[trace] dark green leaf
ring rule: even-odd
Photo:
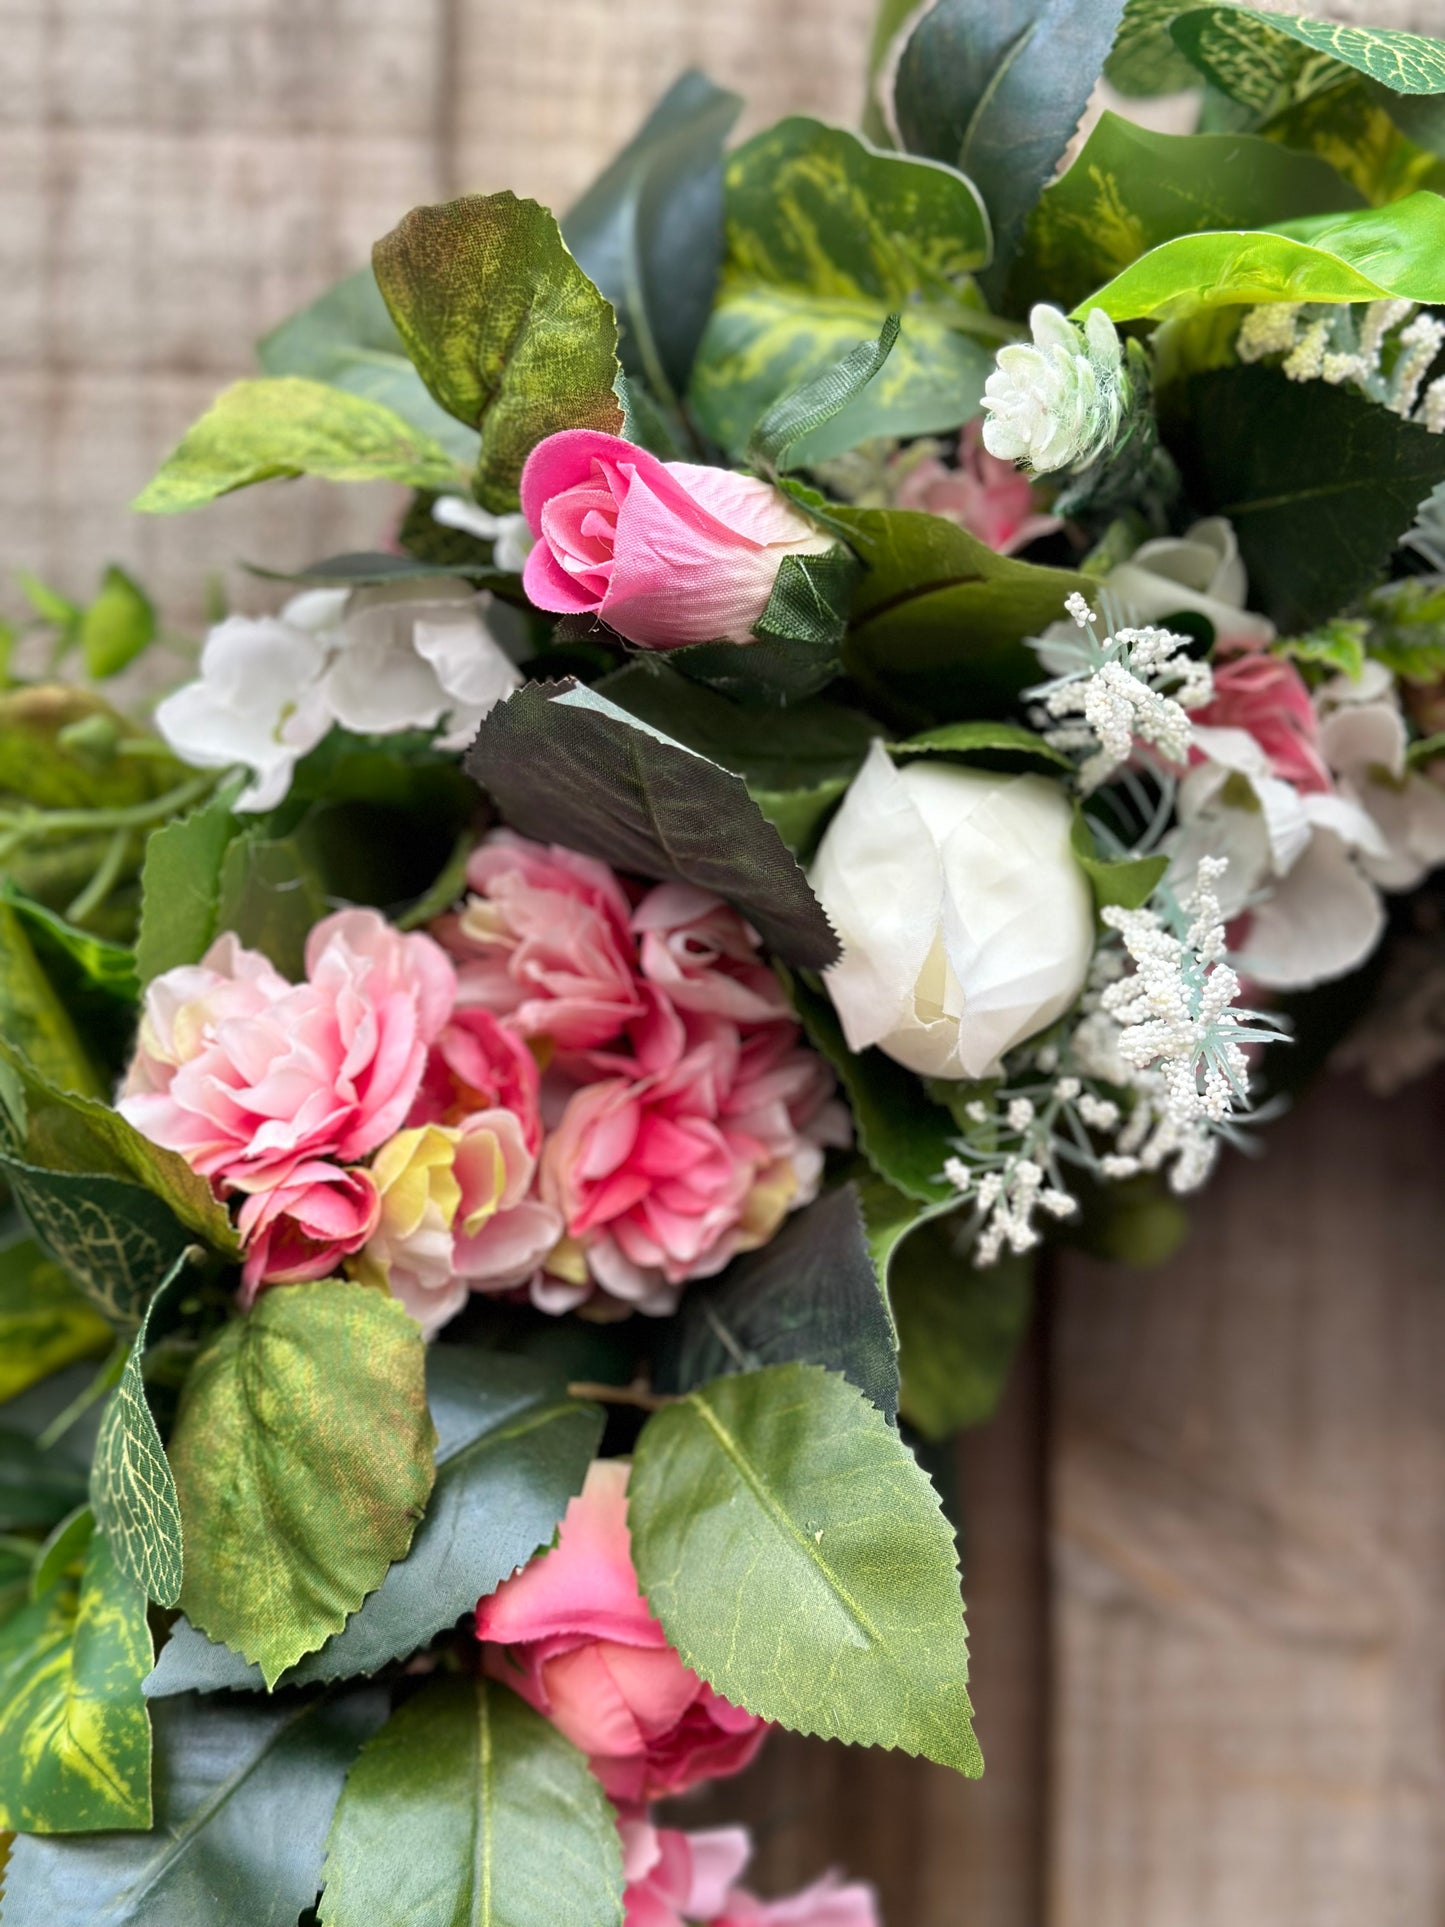
[[[463,472],[474,467],[479,444],[475,430],[462,425],[434,401],[406,352],[369,265],[350,274],[257,343],[257,356],[266,375],[308,377],[379,403],[441,445]]]
[[[666,404],[685,393],[693,358],[712,305],[723,249],[722,146],[742,104],[738,96],[714,86],[701,72],[685,72],[659,101],[639,131],[563,220],[562,234],[576,261],[616,310],[621,364]]]
[[[0,1632],[0,1826],[35,1834],[86,1833],[151,1826],[151,1730],[141,1686],[153,1658],[144,1596],[119,1567],[103,1532],[92,1535],[79,1587],[64,1583],[12,1617]],[[7,1927],[13,1916],[7,1891]]]
[[[475,1678],[435,1680],[404,1705],[365,1747],[347,1779],[328,1838],[320,1919],[324,1927],[377,1927],[385,1921],[423,1927],[621,1927],[623,1864],[615,1818],[584,1758],[555,1728],[503,1687]]]
[[[226,390],[185,436],[132,506],[140,512],[171,514],[202,505],[223,494],[268,479],[310,474],[336,481],[388,480],[420,488],[443,488],[460,480],[457,466],[445,449],[382,405],[325,384],[296,377],[239,381]]]
[[[176,1486],[145,1390],[143,1368],[151,1318],[163,1300],[175,1299],[186,1281],[190,1254],[183,1254],[152,1298],[101,1421],[91,1473],[90,1496],[97,1521],[109,1538],[118,1564],[144,1593],[163,1607],[175,1606],[181,1592],[183,1565],[182,1523]]]
[[[629,1490],[629,1525],[639,1578],[650,1605],[685,1662],[732,1702],[798,1731],[859,1743],[898,1747],[976,1776],[982,1770],[966,1688],[967,1656],[954,1541],[928,1480],[886,1419],[853,1385],[817,1367],[791,1364],[716,1380],[649,1418],[636,1447]]]
[[[569,254],[550,211],[505,192],[414,209],[373,251],[376,278],[402,339],[430,391],[448,412],[482,433],[475,492],[484,507],[498,512],[516,507],[517,482],[526,457],[539,441],[563,427],[618,433],[623,419],[612,388],[618,372],[616,323],[610,307]]]
[[[338,1699],[293,1699],[277,1704],[199,1702],[184,1697],[155,1708],[155,1829],[149,1833],[106,1833],[86,1839],[18,1839],[6,1874],[4,1927],[244,1927],[291,1927],[318,1892],[326,1832],[347,1770],[360,1745],[387,1715],[386,1695],[366,1688]]]
[[[421,560],[411,555],[367,551],[337,555],[300,570],[281,571],[250,564],[250,572],[265,579],[301,584],[354,588],[388,585],[409,579],[435,581],[440,565],[439,560]],[[449,559],[444,564],[446,573],[477,581],[516,581],[485,561]],[[439,537],[460,535],[462,540],[476,540],[433,523]],[[455,431],[459,427],[450,416],[440,415]]]
[[[78,630],[86,674],[97,681],[120,672],[152,642],[158,629],[155,610],[141,587],[121,568],[113,564],[106,570],[101,590],[83,614]]]
[[[322,879],[294,837],[273,839],[248,829],[228,843],[221,861],[216,921],[218,931],[232,932],[245,947],[262,952],[284,977],[296,982],[305,978],[305,947],[310,930],[332,909]]]
[[[125,1007],[134,1006],[139,990],[132,948],[85,931],[19,890],[9,878],[0,879],[0,898],[19,915],[41,959],[63,958],[86,987],[101,993]]]
[[[922,18],[903,51],[895,85],[895,116],[907,148],[960,168],[980,189],[993,223],[995,258],[983,284],[995,297],[1002,292],[1030,212],[1071,139],[1108,54],[1123,12],[1123,0],[993,0],[983,9],[973,0],[942,0]]]
[[[147,840],[142,875],[142,908],[135,954],[136,970],[143,984],[173,967],[198,962],[217,934],[222,868],[226,852],[241,828],[230,809],[230,798],[224,794],[214,797],[184,817],[153,832]]]
[[[1028,1322],[1032,1300],[1032,1257],[1006,1257],[984,1270],[973,1266],[967,1241],[960,1248],[956,1221],[922,1225],[903,1242],[889,1273],[889,1292],[899,1333],[902,1417],[929,1440],[939,1441],[963,1428],[983,1424],[994,1414]]]
[[[0,1427],[0,1533],[35,1527],[49,1528],[85,1499],[84,1476],[65,1460],[40,1450],[33,1440],[18,1431]]]
[[[32,1602],[38,1601],[85,1557],[96,1528],[93,1510],[88,1504],[80,1504],[53,1527],[42,1545],[37,1549],[29,1583],[29,1597]]]
[[[260,1665],[267,1684],[341,1628],[407,1549],[432,1487],[435,1434],[426,1410],[423,1339],[398,1302],[373,1289],[327,1280],[265,1290],[250,1311],[226,1327],[192,1366],[169,1448],[188,1552],[181,1605],[195,1625]]]
[[[554,1372],[527,1360],[449,1345],[432,1347],[427,1360],[428,1401],[438,1435],[436,1485],[409,1551],[338,1634],[280,1678],[282,1687],[309,1684],[375,1670],[414,1651],[465,1613],[550,1540],[568,1500],[578,1492],[601,1436],[601,1414],[564,1397]],[[262,1685],[260,1671],[181,1620],[162,1651],[148,1690],[153,1696]]]
[[[470,773],[491,794],[506,820],[525,835],[569,845],[632,874],[685,881],[722,896],[742,910],[777,955],[819,969],[834,959],[838,946],[795,860],[749,798],[742,780],[633,718],[597,693],[574,684],[527,686],[490,711],[465,762]]]
[[[81,1294],[34,1238],[14,1237],[0,1247],[0,1404],[72,1362],[104,1354],[111,1344],[110,1328]]]
[[[1045,190],[1030,221],[1013,288],[1020,308],[1044,299],[1068,311],[1155,246],[1179,236],[1211,229],[1254,229],[1291,218],[1359,207],[1363,198],[1324,161],[1257,136],[1158,134],[1106,112],[1068,171]]]
[[[857,398],[883,367],[899,336],[900,319],[896,313],[887,315],[875,341],[862,342],[834,366],[780,396],[764,412],[749,437],[748,458],[752,465],[772,475],[792,465],[789,459],[793,446],[826,424]]]
[[[690,1286],[677,1313],[663,1328],[663,1347],[654,1375],[658,1390],[684,1392],[727,1373],[794,1361],[825,1366],[848,1377],[891,1421],[898,1407],[898,1366],[892,1321],[867,1244],[856,1190],[847,1186],[827,1193],[788,1220],[770,1243],[735,1260],[719,1278]]]
[[[850,551],[841,545],[821,555],[786,555],[781,562],[767,605],[752,633],[759,639],[752,644],[704,643],[670,651],[669,667],[745,704],[783,707],[817,693],[839,674],[839,647],[846,630],[851,594],[860,570]]]
[[[1277,369],[1238,366],[1193,376],[1184,386],[1181,429],[1170,441],[1203,512],[1227,516],[1234,524],[1257,602],[1285,634],[1307,630],[1350,604],[1386,570],[1397,542],[1413,522],[1418,505],[1445,477],[1445,436],[1436,436],[1347,389],[1289,382]]]

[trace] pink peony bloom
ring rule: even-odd
[[[1307,687],[1294,663],[1267,654],[1241,653],[1213,663],[1214,697],[1208,705],[1190,712],[1192,722],[1202,727],[1242,729],[1255,740],[1269,761],[1271,772],[1304,793],[1328,793],[1334,785],[1318,744],[1318,719]]]
[[[682,1792],[704,1779],[737,1772],[751,1760],[767,1731],[764,1721],[724,1700],[682,1664],[639,1592],[626,1521],[627,1465],[615,1459],[592,1464],[581,1494],[567,1506],[556,1549],[542,1554],[478,1605],[476,1627],[490,1674],[509,1685],[585,1753],[610,1799],[632,1805]]]
[[[658,997],[647,1025],[633,1029],[637,1059],[607,1058],[598,1065],[616,1072],[575,1089],[543,1150],[541,1195],[561,1211],[569,1238],[585,1255],[589,1278],[612,1295],[651,1313],[668,1313],[687,1280],[715,1275],[736,1253],[767,1242],[786,1214],[816,1196],[826,1144],[847,1143],[846,1115],[832,1099],[833,1079],[822,1059],[801,1045],[796,1025],[774,1022],[745,1032],[725,1018],[684,1016]]]
[[[647,893],[633,914],[630,925],[640,941],[641,976],[663,993],[674,1009],[729,1018],[738,1023],[755,1024],[789,1019],[792,1010],[775,972],[760,960],[760,939],[737,911],[703,890],[677,882],[661,884]]]
[[[663,461],[621,438],[579,428],[550,435],[531,452],[521,478],[521,504],[535,541],[522,574],[525,591],[536,607],[563,614],[592,614],[633,643],[663,649],[709,640],[747,644],[768,603],[781,561],[788,554],[821,554],[835,546],[835,539],[815,528],[781,492],[763,481],[713,467]]]
[[[457,1124],[477,1112],[501,1109],[512,1113],[520,1125],[527,1148],[534,1156],[540,1146],[539,1073],[536,1059],[523,1040],[482,1007],[459,1009],[443,1028],[431,1050],[408,1124]]]
[[[646,1007],[636,981],[633,943],[629,929],[632,906],[618,878],[606,865],[558,846],[544,846],[502,829],[488,836],[473,855],[466,874],[471,895],[460,913],[441,922],[436,933],[458,963],[460,1005],[488,1010],[525,1036],[546,1038],[565,1050],[586,1049],[615,1039]]]
[[[623,1845],[625,1927],[757,1927],[880,1927],[876,1899],[870,1887],[858,1884],[844,1886],[832,1874],[797,1896],[777,1902],[763,1902],[734,1884],[751,1858],[752,1844],[746,1829],[734,1828],[692,1833],[654,1826],[644,1815],[627,1815],[619,1822]]]
[[[325,1159],[302,1159],[287,1172],[249,1178],[236,1187],[245,1195],[237,1219],[245,1253],[242,1280],[242,1302],[249,1307],[262,1284],[292,1284],[336,1275],[343,1259],[361,1248],[376,1229],[380,1207],[376,1185],[368,1171],[343,1168]]]
[[[934,456],[909,466],[896,488],[895,501],[899,508],[925,511],[951,521],[1000,554],[1012,554],[1029,543],[1064,526],[1060,518],[1036,511],[1030,479],[1012,463],[991,455],[982,444],[982,417],[966,423],[959,437],[958,466],[952,469]]]

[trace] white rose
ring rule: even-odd
[[[1276,634],[1272,621],[1245,608],[1248,590],[1247,578],[1233,526],[1224,517],[1210,517],[1195,523],[1184,536],[1149,539],[1107,576],[1105,587],[1134,624],[1158,624],[1181,612],[1196,612],[1211,621],[1220,642],[1254,647],[1270,643]]]
[[[1081,992],[1096,943],[1090,884],[1071,849],[1072,809],[1061,787],[1039,776],[1009,776],[923,759],[898,768],[877,741],[823,838],[810,880],[843,945],[843,956],[825,977],[850,1048],[874,1046],[921,1075],[974,1079],[996,1074],[1005,1052],[1063,1016]]]

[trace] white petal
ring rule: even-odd
[[[1384,931],[1385,913],[1379,893],[1355,866],[1342,842],[1327,830],[1318,832],[1304,856],[1253,913],[1250,930],[1236,961],[1242,973],[1268,987],[1282,989],[1303,988],[1339,977],[1359,966],[1372,952]]]
[[[1319,732],[1320,751],[1332,772],[1347,773],[1382,767],[1397,776],[1404,772],[1408,735],[1402,716],[1393,704],[1373,702],[1353,704],[1335,709],[1321,720]]]

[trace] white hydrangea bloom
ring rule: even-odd
[[[985,385],[983,441],[994,456],[1023,463],[1034,473],[1049,473],[1086,464],[1108,452],[1118,433],[1129,394],[1121,343],[1110,317],[1100,308],[1091,309],[1081,328],[1052,306],[1038,304],[1029,315],[1033,342],[1004,345]]]
[[[525,515],[520,513],[492,514],[468,498],[444,494],[433,503],[432,517],[439,525],[457,530],[494,543],[493,562],[499,570],[520,574],[533,543],[531,531]]]

